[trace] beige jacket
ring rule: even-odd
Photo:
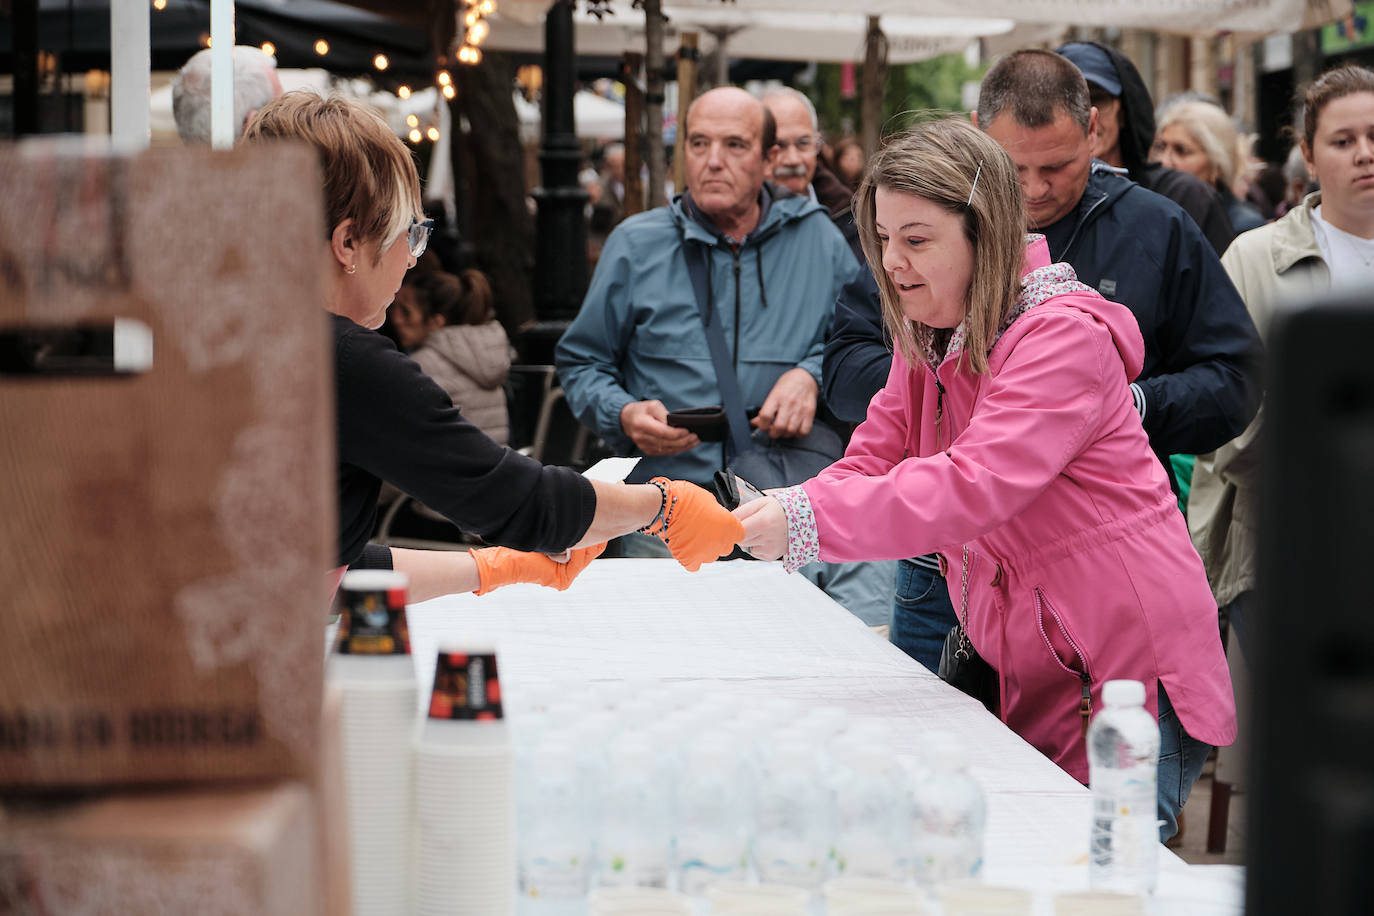
[[[444,389],[466,418],[499,444],[507,444],[509,437],[509,418],[504,386],[511,364],[511,348],[507,335],[499,322],[494,320],[482,325],[448,325],[432,333],[425,343],[410,355],[424,371]]]
[[[1241,435],[1212,454],[1197,456],[1188,505],[1188,523],[1193,542],[1202,558],[1218,605],[1225,606],[1255,586],[1257,530],[1254,507],[1259,458],[1257,443],[1264,409]],[[1317,191],[1279,220],[1238,236],[1224,254],[1221,262],[1242,297],[1262,338],[1267,338],[1267,330],[1278,307],[1307,301],[1330,290],[1329,272],[1314,234],[1310,213],[1321,201]]]

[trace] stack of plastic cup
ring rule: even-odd
[[[417,689],[405,621],[406,576],[390,571],[354,571],[344,575],[339,594],[342,605],[336,653],[329,661],[329,680],[341,690],[342,765],[347,802],[354,909],[357,916],[382,916],[409,911],[411,904],[410,857],[412,780],[411,744],[416,718]]]
[[[415,734],[415,793],[414,846],[415,914],[421,916],[512,916],[516,902],[516,855],[513,747],[502,711],[495,654],[490,647],[446,647],[440,648],[428,713]]]

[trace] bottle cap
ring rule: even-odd
[[[1142,706],[1146,698],[1145,686],[1142,682],[1135,680],[1122,679],[1107,681],[1102,690],[1103,701],[1108,706]]]

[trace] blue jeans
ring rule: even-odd
[[[1257,611],[1257,592],[1250,590],[1241,593],[1226,607],[1231,633],[1238,642],[1238,647],[1244,655],[1246,643],[1251,639],[1246,634],[1254,625],[1255,615]]]
[[[1161,843],[1177,833],[1177,818],[1202,770],[1211,746],[1188,735],[1181,724],[1162,684],[1158,683],[1158,718],[1160,733],[1160,752],[1158,768],[1158,818],[1162,823],[1160,827]]]
[[[950,600],[945,579],[936,571],[905,559],[898,562],[894,603],[889,638],[892,643],[931,671],[936,672],[946,636],[958,620]]]

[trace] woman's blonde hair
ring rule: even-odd
[[[1213,183],[1220,187],[1231,188],[1237,175],[1244,167],[1239,133],[1227,112],[1213,102],[1194,100],[1180,102],[1166,108],[1161,114],[1156,129],[1156,137],[1167,127],[1177,124],[1187,131],[1202,150],[1215,172]]]
[[[287,92],[261,109],[244,132],[244,142],[285,139],[306,141],[317,149],[324,176],[324,200],[327,231],[331,233],[343,220],[352,219],[357,238],[378,243],[377,257],[407,232],[412,219],[423,219],[419,180],[411,153],[378,114],[358,101],[335,96],[326,98],[309,91]]]
[[[875,200],[877,188],[920,197],[962,218],[965,236],[972,248],[973,274],[965,297],[966,343],[960,358],[975,374],[988,372],[987,357],[1002,323],[1020,293],[1024,261],[1026,213],[1017,172],[1005,150],[962,117],[950,116],[922,123],[890,138],[871,161],[855,198],[854,209],[864,253],[878,285],[885,323],[897,348],[909,363],[923,358],[916,337],[935,331],[905,318],[893,284],[883,266],[883,251],[875,225]]]

